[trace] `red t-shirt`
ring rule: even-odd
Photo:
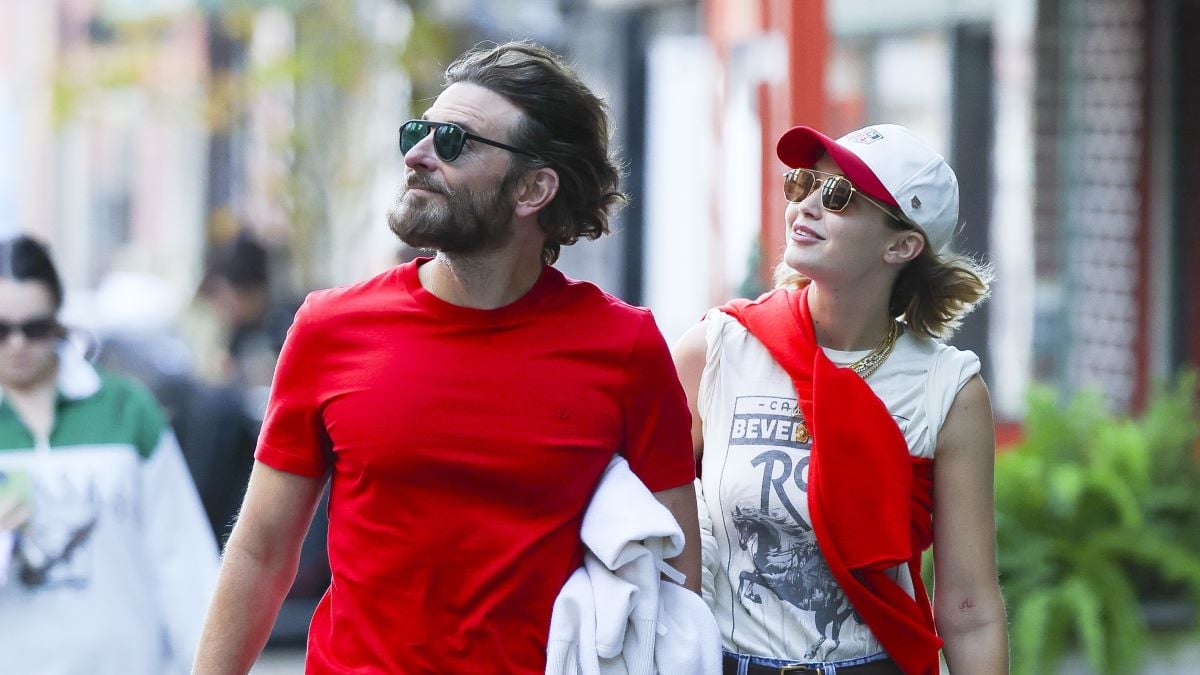
[[[628,306],[590,284],[571,280],[547,266],[533,288],[516,302],[492,311],[448,305],[423,289],[416,274],[420,259],[353,286],[311,294],[297,315],[281,355],[256,458],[276,469],[315,477],[332,471],[328,550],[333,579],[309,626],[308,672],[467,673],[543,673],[551,607],[563,583],[583,559],[579,533],[583,513],[611,455],[619,451],[652,492],[676,487],[694,479],[689,412],[666,346],[648,310]]]

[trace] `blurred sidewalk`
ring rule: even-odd
[[[251,671],[251,675],[295,675],[304,673],[304,660],[305,650],[303,646],[288,646],[286,647],[269,647],[265,649],[261,657]]]

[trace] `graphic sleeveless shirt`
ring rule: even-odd
[[[725,649],[759,656],[802,661],[837,661],[877,654],[883,649],[849,603],[821,555],[810,522],[807,501],[807,469],[811,444],[790,377],[736,319],[715,309],[706,314],[706,364],[701,378],[697,405],[704,424],[704,447],[698,493],[701,516],[704,561],[703,592],[716,614]],[[903,332],[889,358],[867,381],[895,419],[913,456],[933,459],[937,434],[959,389],[980,370],[976,354]],[[833,362],[844,367],[869,353],[824,350]],[[911,595],[914,589],[906,566],[893,568],[892,577]]]

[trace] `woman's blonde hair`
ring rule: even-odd
[[[903,319],[911,331],[920,336],[947,339],[959,328],[963,319],[989,296],[994,270],[990,264],[970,257],[951,253],[936,254],[927,243],[923,251],[903,269],[893,285],[889,302],[889,312],[892,317]],[[807,286],[811,281],[781,261],[774,270],[774,286],[798,289]],[[889,224],[899,229],[913,229],[907,225],[889,218]]]

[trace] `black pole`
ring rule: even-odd
[[[625,142],[624,153],[627,169],[625,189],[631,200],[622,213],[624,266],[622,277],[623,299],[632,304],[642,304],[644,295],[645,235],[645,195],[647,190],[645,165],[646,133],[645,127],[646,115],[647,49],[646,12],[634,9],[623,16],[624,54],[625,105],[621,119]]]

